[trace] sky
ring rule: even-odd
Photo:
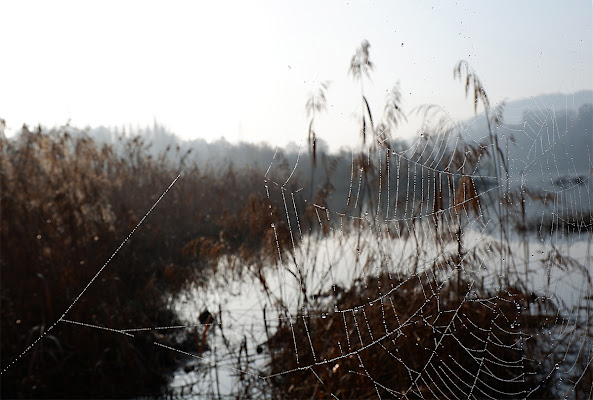
[[[195,139],[262,142],[272,145],[303,144],[307,136],[308,119],[304,108],[308,97],[325,81],[332,81],[327,93],[328,111],[316,117],[316,133],[334,149],[360,143],[361,86],[347,74],[351,57],[364,39],[370,43],[370,57],[376,67],[362,84],[376,120],[381,118],[387,91],[399,82],[403,97],[403,110],[411,116],[394,135],[408,137],[418,133],[419,125],[411,111],[422,104],[438,104],[457,121],[474,115],[460,82],[453,80],[453,69],[458,60],[466,59],[479,75],[493,104],[506,99],[521,99],[545,93],[570,93],[593,88],[593,6],[590,0],[566,3],[555,1],[438,2],[422,1],[194,1],[190,2],[112,1],[25,1],[0,2],[0,118],[5,120],[9,135],[25,123],[50,127],[69,123],[78,127],[144,127],[156,121],[184,139]]]

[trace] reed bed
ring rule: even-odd
[[[158,157],[152,157],[143,138],[121,138],[122,146],[99,145],[89,137],[70,134],[68,126],[50,131],[25,127],[15,139],[0,138],[1,272],[2,369],[2,398],[28,397],[131,397],[161,393],[170,378],[170,372],[179,362],[179,355],[172,352],[155,351],[154,340],[167,345],[179,344],[191,339],[185,334],[151,331],[137,333],[133,339],[120,333],[91,327],[102,327],[117,330],[134,328],[179,325],[180,321],[172,309],[175,296],[184,289],[204,282],[214,271],[205,254],[218,255],[232,248],[246,253],[271,237],[260,228],[264,220],[255,215],[248,220],[251,211],[267,204],[279,208],[260,188],[261,172],[256,170],[202,169],[187,162],[178,149],[169,149]],[[138,224],[163,191],[181,173],[182,177],[113,258],[114,251]],[[19,360],[19,354],[59,319],[73,322],[61,322]],[[73,307],[69,307],[107,261],[106,267]],[[216,249],[207,245],[224,237],[227,241]]]

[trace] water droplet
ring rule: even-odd
[[[401,46],[402,47],[404,47],[404,43],[402,41]]]

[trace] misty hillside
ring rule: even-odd
[[[151,127],[130,129],[98,127],[84,130],[73,127],[65,128],[73,136],[88,136],[99,143],[112,144],[122,157],[130,157],[129,139],[137,137],[145,151],[156,159],[160,157],[181,167],[192,165],[222,175],[231,169],[236,171],[248,169],[266,179],[272,179],[266,173],[271,164],[286,171],[291,171],[298,164],[294,174],[304,186],[306,198],[313,199],[321,189],[326,194],[324,200],[331,209],[338,211],[346,211],[349,193],[353,190],[351,181],[353,153],[343,149],[338,153],[329,153],[327,144],[321,138],[317,138],[317,163],[313,167],[312,158],[307,147],[274,148],[264,143],[230,143],[223,138],[209,143],[203,139],[183,140],[156,121]],[[591,158],[593,151],[593,91],[583,91],[570,95],[550,94],[509,102],[504,106],[503,123],[494,129],[498,132],[500,148],[508,148],[509,173],[514,177],[521,175],[537,179],[533,183],[537,185],[543,180],[552,182],[567,176],[577,176],[588,175],[593,165]],[[482,112],[474,118],[460,122],[458,132],[465,141],[486,144],[490,142],[486,120]],[[400,153],[419,154],[423,145],[411,139],[392,142],[393,149]],[[451,136],[452,141],[456,138],[456,134]]]
[[[554,155],[560,168],[588,169],[593,140],[593,116],[591,112],[593,101],[593,91],[587,90],[569,94],[544,94],[525,99],[507,101],[503,109],[503,123],[497,130],[502,141],[508,138],[517,145],[510,145],[509,157],[522,159],[531,162]],[[84,130],[70,128],[72,134],[86,134],[100,142],[117,144],[120,137],[130,137],[141,136],[153,155],[157,155],[169,148],[172,159],[183,156],[191,148],[189,159],[196,161],[199,165],[220,168],[232,162],[234,167],[244,167],[267,168],[272,160],[276,149],[264,143],[258,144],[244,142],[231,143],[222,138],[211,143],[203,139],[182,140],[164,126],[156,122],[151,127],[126,129],[100,127]],[[464,139],[482,142],[488,138],[487,123],[483,113],[479,113],[476,117],[459,123]],[[296,144],[288,148],[280,149],[288,162],[295,162],[299,149]],[[317,138],[317,149],[322,154],[328,153],[327,146],[322,138]],[[568,151],[578,165],[574,165],[565,159]],[[301,154],[301,160],[306,159],[308,154]],[[306,153],[306,147],[302,147],[301,153]]]
[[[493,128],[498,132],[499,141],[502,148],[509,148],[508,156],[515,172],[528,174],[550,168],[558,169],[556,173],[561,175],[587,172],[593,167],[591,156],[593,152],[593,91],[588,90],[569,94],[547,94],[520,100],[507,102],[503,108],[503,121],[501,125]],[[461,124],[463,135],[468,141],[489,142],[487,122],[484,113],[480,113],[476,117]]]

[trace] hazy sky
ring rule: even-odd
[[[493,102],[555,92],[569,93],[584,89],[593,89],[593,7],[591,1],[460,1],[454,2],[398,1],[210,1],[205,2],[89,1],[3,1],[0,5],[0,117],[6,120],[9,132],[26,123],[50,126],[71,121],[74,126],[96,126],[149,125],[155,119],[183,138],[242,140],[274,144],[299,143],[306,137],[307,123],[304,106],[309,93],[323,80],[333,81],[328,94],[329,111],[319,119],[317,131],[334,148],[359,142],[357,117],[360,112],[360,86],[347,75],[350,59],[364,38],[371,42],[370,55],[376,67],[365,89],[376,119],[381,115],[387,90],[400,80],[405,112],[421,104],[434,103],[445,107],[455,119],[468,117],[474,111],[459,82],[452,81],[453,66],[461,59],[467,59],[481,77]],[[419,126],[413,120],[397,134],[408,136],[415,133]]]

